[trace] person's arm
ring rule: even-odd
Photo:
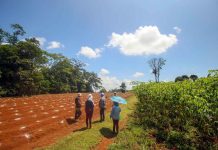
[[[101,100],[99,102],[99,108],[102,108],[100,106]]]
[[[92,101],[92,106],[94,109],[94,101]]]
[[[87,100],[85,103],[85,112],[87,112]]]
[[[111,111],[110,117],[111,119],[114,113],[114,106]]]

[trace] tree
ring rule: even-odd
[[[175,78],[175,82],[188,80],[191,79],[187,76],[189,75],[181,75],[183,76],[179,76]],[[191,75],[190,78],[192,76],[193,78],[193,82],[195,78],[196,79],[198,78],[195,77],[196,75]]]
[[[85,64],[76,59],[70,59],[60,54],[49,53],[41,49],[39,43],[36,38],[27,38],[23,41],[19,41],[19,36],[23,36],[25,33],[23,27],[17,24],[11,25],[13,33],[11,34],[0,28],[0,96],[17,96],[37,94],[44,93],[53,93],[76,92],[92,92],[95,90],[103,88],[101,85],[101,79],[93,72],[89,72],[84,69]],[[8,43],[2,45],[3,42]]]
[[[11,27],[13,29],[13,33],[11,34],[7,32],[6,31],[7,42],[13,45],[14,45],[19,41],[18,36],[22,36],[26,33],[21,25],[17,24],[12,24]]]
[[[184,82],[184,80],[189,80],[189,79],[188,75],[183,75],[181,76]]]
[[[218,70],[208,70],[208,77],[212,77],[210,76],[214,77],[218,77]]]
[[[104,93],[106,93],[108,91],[103,87],[102,86],[99,92]]]
[[[124,93],[126,92],[126,86],[125,82],[122,82],[120,88],[121,88],[121,92]]]
[[[86,92],[93,92],[94,90],[98,90],[101,86],[102,82],[101,84],[101,79],[98,77],[96,73],[92,72],[90,72],[84,71],[83,73],[85,82]]]
[[[2,29],[0,27],[0,45],[3,43],[6,36],[6,32]]]
[[[189,78],[194,81],[198,79],[198,76],[196,75],[190,75],[190,77]]]
[[[154,73],[155,78],[155,82],[159,82],[160,72],[160,71],[165,64],[166,60],[165,60],[162,58],[154,58],[148,61],[148,62],[152,70],[153,75]]]
[[[180,76],[179,76],[175,78],[175,82],[182,81],[183,81],[183,78]]]

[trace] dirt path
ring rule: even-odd
[[[95,150],[108,150],[106,149],[110,146],[109,145],[113,143],[116,138],[116,135],[115,137],[112,133],[110,134],[108,135],[110,136],[103,136],[101,140],[97,146],[96,145]],[[125,127],[125,126],[128,120],[128,115],[131,111],[132,113],[132,109],[133,108],[129,107],[125,109],[131,110],[126,114],[126,117],[122,120],[120,121],[119,126],[120,124],[119,128],[120,128],[119,130],[121,131],[126,128]],[[131,103],[134,104],[132,97],[131,99]],[[124,109],[126,107],[125,105]],[[110,132],[112,131],[107,131]]]
[[[113,143],[116,137],[117,136],[113,136],[109,137],[103,137],[99,143],[95,148],[95,150],[107,150],[108,146]],[[125,118],[124,120],[120,122],[120,126],[118,127],[120,127],[120,131],[122,131],[125,127],[126,123],[128,119],[129,118]]]

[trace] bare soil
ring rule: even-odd
[[[0,149],[8,150],[15,149],[21,150],[30,149],[47,146],[51,144],[65,136],[85,126],[85,115],[84,108],[85,100],[87,99],[88,93],[84,93],[81,98],[82,102],[82,114],[81,118],[77,121],[74,120],[74,116],[75,110],[74,102],[77,94],[49,94],[33,96],[29,97],[11,98],[0,98]],[[100,98],[98,93],[93,93],[95,108],[93,117],[93,121],[99,119],[99,113],[98,102]],[[113,104],[109,99],[111,94],[107,92],[106,97],[107,107],[109,108]],[[125,97],[129,97],[130,93],[124,94],[119,94],[120,96]],[[107,111],[110,111],[108,108]]]

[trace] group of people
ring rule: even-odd
[[[87,128],[91,128],[92,126],[92,118],[94,110],[94,103],[92,94],[89,94],[87,99],[85,103],[86,122],[86,126]],[[111,110],[110,117],[113,121],[113,131],[114,133],[118,133],[119,131],[119,123],[121,108],[119,107],[119,103],[115,102],[113,102],[113,106]],[[100,110],[100,120],[101,122],[105,120],[106,101],[105,95],[104,93],[101,93],[98,105]],[[82,107],[81,98],[82,94],[80,93],[78,93],[78,95],[75,99],[75,120],[79,119],[82,113],[81,108]],[[115,91],[114,96],[116,96],[116,92]]]

